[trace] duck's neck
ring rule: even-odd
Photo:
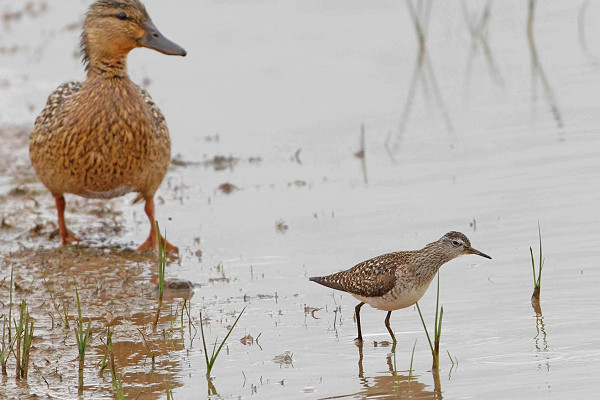
[[[87,69],[88,79],[101,78],[117,78],[128,79],[127,66],[127,54],[116,57],[104,57],[100,56],[96,57],[90,57],[86,67]]]

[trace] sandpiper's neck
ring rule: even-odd
[[[414,265],[418,265],[419,269],[428,274],[435,275],[441,266],[447,262],[455,258],[456,256],[449,253],[439,246],[438,242],[434,242],[427,245],[422,249],[414,252]]]

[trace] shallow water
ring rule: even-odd
[[[596,315],[600,274],[596,260],[600,221],[600,139],[598,135],[600,82],[598,4],[590,4],[585,14],[586,52],[578,42],[578,3],[553,1],[536,5],[534,32],[537,53],[556,103],[553,114],[543,82],[532,72],[530,48],[526,33],[527,3],[514,1],[494,2],[486,35],[498,73],[492,73],[479,46],[468,74],[471,40],[459,1],[434,2],[428,30],[428,63],[414,75],[419,49],[406,3],[393,1],[253,2],[225,1],[145,2],[161,32],[184,46],[190,55],[182,60],[139,49],[129,59],[130,74],[138,83],[148,78],[149,90],[168,118],[174,151],[186,164],[172,167],[158,194],[158,219],[182,254],[170,261],[166,277],[192,280],[191,324],[170,318],[181,306],[181,293],[167,298],[157,331],[151,329],[156,310],[153,257],[128,252],[146,238],[148,225],[140,205],[130,206],[134,196],[103,202],[68,198],[70,227],[93,247],[60,251],[55,236],[53,201],[33,179],[27,156],[26,134],[50,91],[63,81],[84,76],[76,53],[80,22],[88,2],[70,0],[0,23],[0,49],[15,49],[0,54],[0,118],[5,145],[0,184],[2,217],[10,227],[0,229],[4,258],[1,280],[14,264],[22,289],[16,299],[27,298],[36,321],[33,357],[38,370],[31,370],[27,385],[17,384],[10,368],[1,388],[9,398],[37,394],[69,399],[77,395],[77,351],[72,333],[52,324],[50,295],[55,290],[71,303],[70,314],[75,315],[74,286],[80,287],[85,316],[94,317],[92,348],[86,361],[84,398],[112,397],[109,373],[99,379],[96,365],[103,359],[106,324],[114,324],[115,357],[128,395],[164,399],[167,384],[177,400],[209,394],[199,327],[201,309],[209,341],[223,337],[243,307],[247,308],[212,371],[214,387],[221,398],[558,398],[595,398],[600,387],[595,370],[600,366],[600,322]],[[492,261],[468,255],[450,262],[441,269],[441,298],[444,314],[439,377],[431,373],[430,350],[415,308],[393,312],[391,323],[399,343],[391,356],[383,313],[364,306],[361,317],[365,342],[362,352],[355,344],[354,298],[307,281],[309,276],[329,274],[388,251],[419,248],[450,230],[466,232],[475,247],[494,257]],[[541,295],[543,316],[537,316],[530,303],[532,284],[529,246],[538,249],[537,222],[542,230],[545,264]],[[435,287],[419,302],[430,327],[434,321]],[[367,184],[358,153],[361,124],[365,124]],[[138,328],[145,332],[157,356],[154,369]],[[238,159],[222,168],[209,161],[220,155]],[[0,12],[20,10],[20,5],[0,1]],[[482,2],[466,2],[470,12],[481,16]],[[227,195],[218,188],[226,182],[238,188]],[[9,283],[3,282],[0,298],[6,305]],[[443,102],[437,99],[431,74],[433,70]],[[245,345],[238,340],[248,334],[259,341]],[[408,372],[415,339],[414,372]],[[415,97],[408,98],[415,75]],[[446,351],[459,361],[452,367]]]

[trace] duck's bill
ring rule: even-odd
[[[473,248],[469,248],[468,251],[469,255],[470,254],[478,255],[489,259],[493,259],[490,256]]]
[[[187,52],[182,47],[166,38],[156,27],[150,19],[145,23],[146,33],[144,37],[140,40],[140,44],[144,47],[151,48],[164,54],[171,55],[186,56]]]

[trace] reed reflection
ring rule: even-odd
[[[398,132],[394,134],[390,132],[385,143],[385,147],[391,159],[395,161],[395,157],[400,150],[401,140],[405,133],[407,124],[411,113],[419,83],[423,92],[423,96],[426,102],[430,99],[430,90],[432,93],[438,109],[441,114],[448,132],[452,133],[453,129],[441,92],[426,45],[427,41],[427,36],[433,0],[425,0],[413,2],[412,0],[406,0],[407,7],[417,36],[418,45],[417,56],[405,104],[401,118]]]
[[[462,2],[463,17],[470,33],[471,39],[471,45],[469,49],[465,74],[465,86],[468,87],[472,73],[473,63],[476,55],[481,52],[484,56],[489,74],[492,82],[500,86],[504,86],[505,82],[501,74],[488,41],[488,23],[490,19],[492,10],[491,7],[492,1],[488,0],[485,4],[480,14],[470,11],[465,1]]]
[[[550,84],[541,62],[536,45],[533,31],[535,19],[536,0],[529,0],[527,27],[527,34],[531,55],[531,77],[532,85],[531,90],[532,114],[535,119],[536,108],[538,96],[538,84],[541,84],[544,98],[548,106],[558,128],[563,128],[563,122],[562,117],[554,91]]]

